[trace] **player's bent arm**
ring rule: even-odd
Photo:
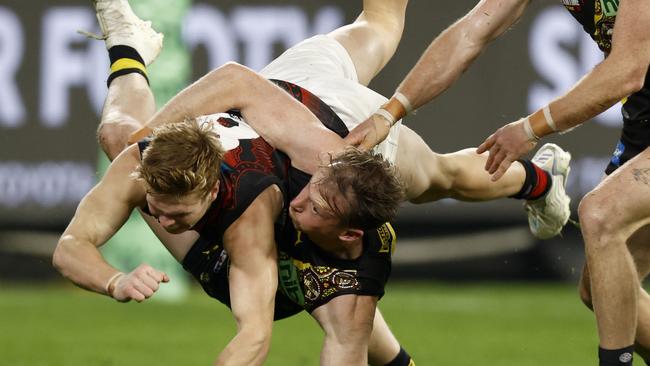
[[[481,0],[472,10],[436,37],[397,89],[401,93],[407,98],[414,109],[427,103],[450,87],[490,43],[504,32],[518,20],[531,0]]]
[[[620,100],[634,93],[643,87],[647,72],[650,65],[650,8],[647,1],[641,0],[627,0],[620,3],[615,23],[612,41],[612,50],[608,57],[583,78],[567,93],[550,103],[549,111],[558,131],[570,129],[590,119],[606,110]],[[534,116],[542,114],[537,112],[529,117],[534,131],[537,136],[541,137],[553,132],[546,122],[533,120]]]
[[[321,355],[321,366],[351,365],[366,366],[368,362],[368,345],[372,330],[377,301],[377,296],[342,295],[333,299],[326,304],[315,309],[312,313],[325,332],[325,338]]]
[[[124,223],[135,206],[141,203],[145,193],[143,188],[130,177],[139,161],[133,150],[129,148],[119,155],[111,165],[102,179],[81,201],[74,216],[59,241],[53,255],[53,265],[62,275],[81,287],[99,293],[106,293],[105,287],[109,279],[118,272],[105,261],[97,248],[105,243]]]
[[[226,231],[224,237],[224,245],[230,257],[229,282],[231,301],[231,308],[237,324],[237,333],[219,356],[215,364],[232,366],[236,365],[249,366],[263,364],[269,350],[274,312],[274,301],[278,283],[276,246],[274,240],[274,222],[282,208],[282,196],[280,190],[274,185],[264,191]]]
[[[146,123],[145,128],[152,128],[168,122],[178,122],[190,118],[238,109],[254,130],[273,146],[289,155],[294,166],[308,173],[313,172],[317,167],[319,154],[323,151],[341,151],[345,145],[342,139],[326,128],[322,124],[306,107],[268,80],[245,66],[230,62],[210,72],[175,96],[157,113]],[[132,138],[144,137],[137,135]]]

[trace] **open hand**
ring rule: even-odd
[[[523,124],[525,120],[521,120],[510,123],[500,128],[486,139],[477,149],[476,153],[481,154],[486,151],[489,151],[489,156],[486,162],[485,169],[488,173],[492,175],[492,181],[496,181],[502,177],[513,162],[529,152],[537,145],[537,140],[531,140],[525,133]]]
[[[358,125],[343,139],[348,144],[354,146],[363,151],[366,151],[371,149],[384,140],[389,134],[391,122],[381,115],[373,114],[369,118]]]

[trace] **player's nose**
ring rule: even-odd
[[[163,228],[167,228],[173,225],[175,222],[174,220],[170,218],[163,215],[160,215],[158,218],[158,222],[160,223]]]

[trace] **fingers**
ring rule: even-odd
[[[507,156],[507,152],[504,150],[498,149],[500,150],[494,150],[497,152],[490,151],[490,158],[492,158],[492,161],[490,167],[489,165],[488,173],[490,174],[494,174]]]
[[[358,147],[362,140],[363,140],[363,136],[357,133],[355,128],[344,138],[344,142],[348,145],[355,146],[353,147]]]
[[[477,154],[481,154],[489,150],[494,144],[496,139],[495,138],[495,134],[492,134],[477,148],[476,152]]]
[[[485,164],[484,169],[489,172],[490,169],[494,161],[495,157],[499,150],[499,146],[497,145],[493,145],[490,149],[485,151],[489,151],[488,153],[488,157]],[[477,152],[478,154],[478,149]]]
[[[114,298],[119,301],[124,302],[130,301],[131,299],[136,301],[141,302],[151,297],[159,288],[161,282],[169,282],[170,278],[166,273],[157,270],[147,265],[141,265],[123,278],[116,287],[114,294]]]
[[[365,140],[361,142],[357,148],[362,151],[367,151],[373,148],[376,145],[372,142],[367,140]]]
[[[499,166],[496,170],[491,179],[493,182],[499,180],[506,172],[511,165],[513,161],[508,157],[506,157]]]
[[[349,144],[356,147],[360,150],[365,151],[369,150],[373,148],[387,137],[390,130],[391,122],[387,120],[382,115],[373,114],[372,116],[358,125],[345,137],[344,141]]]

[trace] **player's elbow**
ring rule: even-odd
[[[620,97],[625,97],[637,92],[643,88],[646,80],[650,60],[644,57],[630,58],[629,53],[624,51],[619,48],[614,48],[612,52],[601,64],[597,66],[600,70],[602,74],[609,75],[613,85],[617,85],[620,90]]]
[[[648,68],[648,64],[637,64],[629,70],[625,78],[624,83],[626,90],[626,95],[630,95],[639,91],[644,87],[647,75]]]
[[[64,235],[59,241],[53,253],[52,258],[52,264],[55,269],[65,277],[69,279],[68,272],[69,265],[70,259],[70,249],[69,247],[71,239],[68,235]]]
[[[250,72],[250,70],[244,66],[236,62],[229,61],[218,68],[211,71],[205,76],[214,81],[214,85],[222,88],[228,85],[229,82],[239,82],[244,80]]]

